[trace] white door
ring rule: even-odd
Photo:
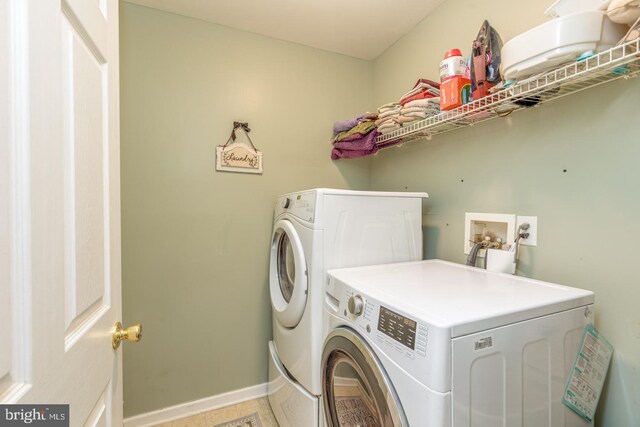
[[[0,282],[0,403],[70,403],[70,425],[122,425],[122,395],[121,350],[112,349],[111,337],[114,323],[121,317],[118,61],[118,0],[0,0]]]

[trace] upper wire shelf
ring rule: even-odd
[[[584,59],[550,71],[529,78],[497,92],[452,110],[442,112],[437,115],[406,125],[392,132],[378,136],[376,144],[379,149],[423,138],[431,139],[433,135],[444,133],[462,127],[469,126],[498,117],[505,116],[513,112],[532,106],[537,105],[611,81],[621,78],[631,78],[640,73],[640,39],[636,39]]]

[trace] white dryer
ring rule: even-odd
[[[321,423],[319,396],[321,391],[320,374],[320,361],[323,339],[323,297],[326,284],[326,269],[419,260],[422,256],[422,200],[427,197],[426,193],[367,192],[325,189],[315,189],[281,196],[276,200],[270,260],[270,291],[273,314],[273,342],[269,343],[270,354],[269,375],[269,400],[281,427],[315,427]]]
[[[577,353],[584,328],[592,320],[593,292],[474,268],[437,260],[392,265],[330,270],[325,305],[325,314],[330,329],[325,341],[322,359],[323,392],[322,399],[327,427],[358,425],[381,427],[460,427],[587,426],[586,422],[561,403],[565,383]]]

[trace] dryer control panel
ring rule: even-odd
[[[309,192],[294,193],[282,196],[277,198],[274,211],[274,218],[276,218],[283,213],[288,213],[302,220],[313,223],[315,219],[317,192],[313,191],[307,191]]]

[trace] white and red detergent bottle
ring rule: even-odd
[[[442,111],[454,109],[471,101],[471,82],[468,75],[466,60],[462,55],[460,49],[451,49],[445,53],[444,59],[440,64],[440,79],[441,83],[440,90],[440,107]]]

